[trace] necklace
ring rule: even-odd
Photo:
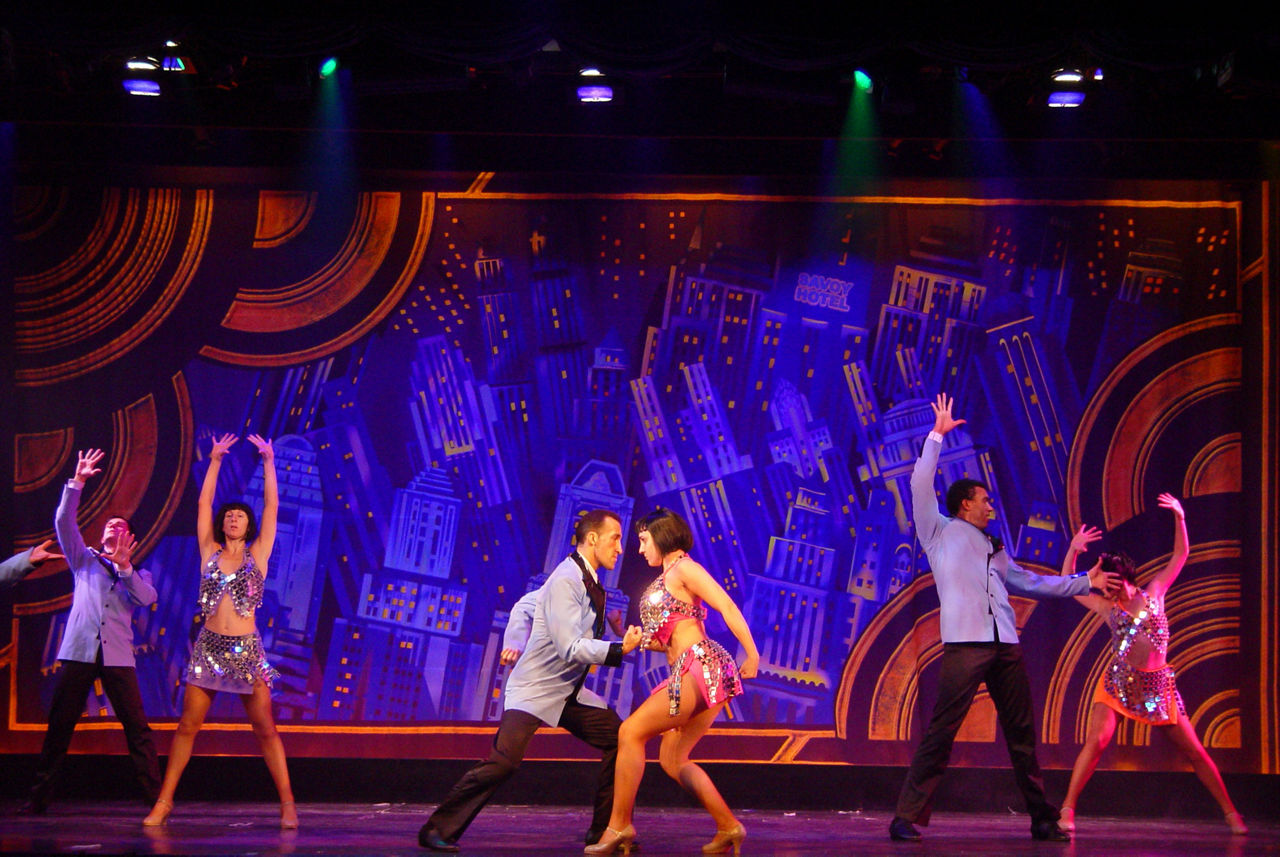
[[[673,567],[685,558],[686,558],[687,554],[681,552],[679,556],[663,566],[663,573],[664,575]]]

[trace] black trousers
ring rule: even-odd
[[[503,715],[489,755],[461,777],[425,824],[450,842],[456,842],[502,784],[520,767],[527,745],[543,721],[526,712],[508,709]],[[584,705],[572,698],[567,704],[557,725],[603,753],[598,779],[592,823],[587,835],[592,841],[606,829],[612,810],[614,778],[620,717],[610,709]]]
[[[135,667],[104,667],[101,647],[95,663],[63,660],[61,674],[53,695],[46,733],[30,799],[32,805],[42,807],[47,805],[53,793],[76,726],[84,709],[86,698],[95,680],[99,679],[116,715],[123,727],[130,756],[136,772],[137,780],[147,800],[153,803],[160,790],[161,781],[156,748],[143,707]]]
[[[1057,808],[1047,802],[1044,792],[1043,779],[1035,753],[1036,743],[1030,685],[1020,647],[1014,644],[945,644],[941,660],[938,696],[925,736],[916,750],[897,804],[896,815],[912,822],[928,823],[932,797],[946,769],[955,737],[969,709],[980,683],[985,681],[996,710],[1019,788],[1022,792],[1033,822],[1056,821],[1059,816]]]

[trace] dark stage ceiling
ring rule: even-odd
[[[344,137],[343,150],[365,167],[390,170],[587,169],[603,172],[816,174],[862,145],[885,175],[1048,174],[1135,177],[1256,178],[1273,172],[1280,129],[1280,37],[1269,24],[1214,29],[1200,6],[1194,20],[1145,22],[1114,28],[1071,25],[992,6],[951,6],[942,11],[906,4],[857,11],[836,3],[786,3],[753,12],[716,3],[573,4],[476,2],[449,8],[319,5],[288,13],[232,5],[198,13],[63,8],[60,4],[25,4],[0,22],[0,81],[4,111],[18,126],[17,162],[28,167],[134,162],[176,165],[281,166],[303,158],[316,131]],[[130,58],[181,58],[185,72],[151,74],[163,89],[158,97],[131,96],[122,87]],[[1047,108],[1050,72],[1065,66],[1085,70],[1086,103],[1076,110]],[[616,96],[610,104],[581,104],[575,96],[583,66],[599,67]],[[317,68],[328,55],[339,60],[335,76],[321,80]],[[871,93],[855,94],[855,69],[870,75]],[[856,118],[850,104],[870,105]]]

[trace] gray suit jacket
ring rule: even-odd
[[[620,665],[622,657],[622,645],[595,638],[593,628],[596,617],[582,579],[582,571],[570,556],[559,564],[536,594],[530,592],[517,604],[526,606],[531,595],[534,600],[532,626],[525,649],[506,682],[504,708],[528,712],[552,727],[558,724],[565,705],[592,664]],[[583,704],[604,709],[607,705],[599,696],[584,688],[578,688],[576,699]]]
[[[913,515],[917,535],[927,555],[940,601],[940,632],[943,643],[994,641],[998,630],[1000,643],[1017,643],[1016,616],[1009,600],[1010,590],[1034,597],[1083,595],[1089,591],[1087,572],[1071,576],[1045,576],[1023,569],[1003,548],[993,553],[991,541],[983,531],[965,521],[943,515],[939,508],[933,484],[942,444],[935,433],[930,432],[911,476]]]
[[[0,587],[16,583],[21,580],[34,569],[29,559],[33,549],[28,549],[0,562]]]

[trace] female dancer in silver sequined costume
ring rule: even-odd
[[[1074,765],[1059,824],[1065,830],[1075,830],[1075,803],[1114,734],[1118,714],[1162,730],[1189,762],[1220,807],[1233,833],[1246,834],[1247,828],[1228,795],[1218,769],[1195,734],[1176,687],[1174,671],[1167,661],[1169,622],[1165,612],[1165,595],[1189,557],[1189,543],[1182,504],[1168,493],[1158,496],[1159,505],[1175,514],[1175,545],[1169,562],[1142,587],[1138,587],[1133,562],[1123,554],[1103,553],[1098,563],[1104,571],[1120,573],[1123,584],[1111,598],[1091,594],[1075,599],[1105,619],[1111,631],[1111,661],[1095,689],[1086,739]],[[1073,573],[1077,556],[1102,535],[1096,528],[1082,526],[1071,542],[1063,566],[1063,574]]]
[[[659,757],[663,770],[702,803],[718,825],[715,838],[702,847],[703,853],[738,852],[746,833],[704,770],[689,760],[690,752],[731,697],[742,693],[741,679],[755,678],[760,658],[754,641],[739,608],[705,568],[688,556],[693,540],[688,524],[674,511],[659,509],[636,523],[641,552],[650,566],[663,569],[641,598],[642,646],[666,652],[671,676],[622,723],[619,731],[613,807],[608,829],[598,842],[584,850],[590,854],[628,853],[636,832],[631,824],[636,795],[645,765],[645,745],[650,738],[662,734]],[[740,669],[723,646],[708,637],[703,623],[709,606],[719,611],[746,655]]]
[[[202,562],[199,602],[205,620],[193,649],[186,674],[183,712],[171,745],[160,797],[143,823],[146,827],[164,824],[170,812],[176,786],[191,756],[194,742],[217,691],[239,693],[281,799],[281,827],[297,828],[297,817],[283,744],[276,729],[271,710],[270,685],[279,674],[267,663],[254,615],[262,600],[267,566],[276,534],[278,510],[278,491],[272,443],[256,435],[248,435],[262,458],[264,473],[264,506],[260,529],[255,524],[251,507],[241,502],[227,503],[213,513],[213,501],[222,459],[238,438],[230,433],[214,440],[198,503],[197,533]]]

